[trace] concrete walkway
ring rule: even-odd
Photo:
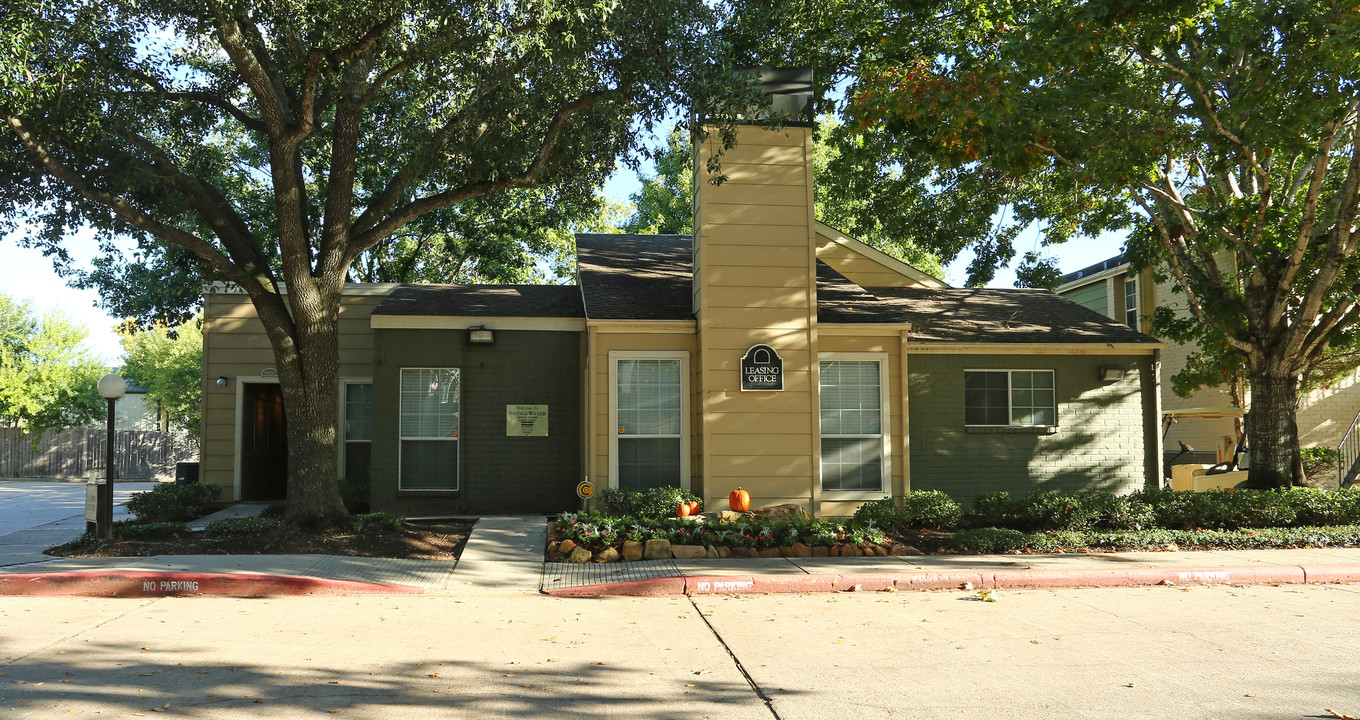
[[[682,595],[929,590],[980,590],[1010,588],[1214,584],[1259,584],[1360,582],[1360,548],[1231,551],[1014,555],[939,555],[875,558],[814,558],[660,561],[574,565],[542,562],[548,524],[543,516],[495,516],[479,518],[458,562],[314,555],[174,556],[135,558],[58,559],[36,554],[39,549],[68,540],[83,531],[83,519],[72,518],[0,536],[3,547],[19,548],[16,537],[29,544],[0,558],[10,566],[0,568],[0,594],[26,594],[146,596],[185,595],[268,595],[334,593],[430,593],[457,597],[549,595]],[[27,557],[31,564],[14,564]]]
[[[56,558],[41,554],[43,550],[76,538],[85,531],[85,483],[17,480],[0,480],[0,567],[56,561]],[[139,481],[115,481],[114,522],[129,517],[124,504],[131,494],[156,487],[159,483]]]

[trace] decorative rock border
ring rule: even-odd
[[[887,547],[869,543],[860,544],[842,543],[830,546],[808,546],[800,542],[787,546],[763,548],[731,547],[727,546],[675,545],[664,539],[650,539],[642,542],[625,541],[620,548],[609,547],[593,553],[571,540],[549,543],[547,550],[547,560],[570,563],[602,563],[626,561],[680,559],[718,559],[840,557],[897,557],[925,554],[915,547],[897,544]]]

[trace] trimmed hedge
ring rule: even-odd
[[[605,489],[599,493],[599,510],[604,514],[616,516],[633,516],[650,519],[661,519],[674,517],[679,504],[690,502],[701,502],[700,498],[692,492],[683,488],[667,486],[663,487],[636,490],[632,489]]]
[[[187,536],[191,532],[187,524],[180,522],[160,522],[156,523],[114,523],[114,533],[117,538],[128,540],[176,540],[183,536]]]
[[[217,486],[205,483],[193,483],[186,485],[163,483],[151,490],[135,493],[129,497],[126,503],[127,510],[135,515],[137,524],[185,521],[199,516],[206,505],[212,502],[217,496],[219,491]]]
[[[986,528],[963,530],[955,533],[951,545],[958,551],[990,554],[1022,551],[1041,552],[1079,551],[1083,548],[1126,551],[1180,549],[1271,549],[1301,547],[1360,547],[1360,524],[1327,527],[1307,526],[1299,527],[1220,530],[1177,530],[1157,529],[1121,532],[1095,531],[1084,532],[1068,531],[1025,533],[1010,529]]]
[[[942,491],[909,491],[901,499],[901,504],[891,497],[862,504],[852,516],[852,523],[871,523],[880,528],[908,530],[935,529],[951,529],[958,526],[963,514],[961,506]]]
[[[1299,487],[1273,490],[1215,490],[1200,492],[1152,490],[1121,496],[1104,493],[1064,493],[1053,491],[1036,491],[1017,498],[1005,492],[985,493],[976,497],[973,510],[964,516],[962,526],[972,528],[1008,528],[1025,532],[1108,530],[1127,531],[1157,528],[1188,530],[1200,528],[1230,529],[1360,524],[1360,489],[1326,490]]]
[[[569,539],[590,550],[595,551],[627,541],[644,541],[650,539],[665,539],[673,544],[765,548],[785,546],[800,542],[811,547],[832,545],[843,542],[862,543],[881,543],[887,538],[873,525],[848,524],[828,519],[771,523],[745,521],[721,523],[671,517],[654,520],[630,516],[615,516],[597,512],[565,513],[559,517],[558,526],[562,539]]]

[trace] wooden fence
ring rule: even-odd
[[[0,428],[0,478],[68,477],[103,477],[105,472],[106,431],[98,429],[75,429],[41,434],[36,445],[33,438],[19,430]],[[114,453],[116,460],[116,477],[123,479],[174,478],[175,463],[198,460],[198,447],[192,437],[183,433],[126,430],[115,432]]]

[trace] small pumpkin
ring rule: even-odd
[[[688,503],[690,510],[690,515],[696,515],[700,514],[700,501],[692,501]]]
[[[739,512],[744,512],[750,509],[751,500],[749,492],[744,489],[739,487],[729,494],[729,504],[732,510]]]
[[[691,509],[689,503],[681,503],[677,508],[676,513],[678,517],[688,517],[691,513]]]

